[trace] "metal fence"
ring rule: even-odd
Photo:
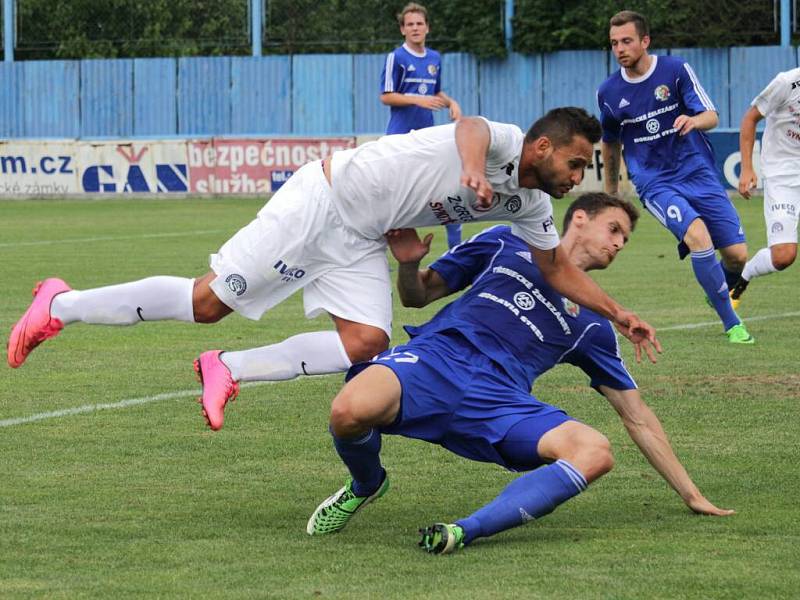
[[[379,81],[384,54],[312,55],[245,57],[179,58],[13,62],[0,64],[0,138],[117,138],[225,135],[353,135],[383,132],[389,112],[379,101]],[[616,66],[612,56],[605,51],[564,51],[537,55],[512,54],[505,60],[479,60],[468,54],[446,54],[443,59],[443,88],[460,102],[465,114],[481,114],[495,120],[514,122],[524,128],[550,107],[569,105],[582,106],[596,113],[595,89]],[[720,111],[720,127],[735,127],[751,100],[776,73],[800,65],[800,49],[793,47],[762,46],[721,49],[680,49],[656,51],[684,56],[693,66]],[[435,117],[439,123],[448,120],[444,110]]]

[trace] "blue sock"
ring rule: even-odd
[[[721,267],[723,271],[727,285],[728,285],[729,289],[732,289],[738,281],[741,276],[741,271],[737,272],[729,271],[721,261]]]
[[[462,527],[465,533],[464,544],[469,543],[477,537],[486,537],[549,514],[559,505],[587,488],[587,481],[577,469],[565,460],[559,460],[552,464],[543,466],[512,481],[494,500],[466,518],[458,520],[456,524]]]
[[[448,247],[451,249],[457,245],[461,243],[462,227],[460,223],[450,224],[446,225],[447,239]]]
[[[726,331],[741,322],[731,306],[728,287],[726,283],[722,268],[713,248],[691,253],[691,260],[696,279],[700,284],[723,323]]]
[[[378,490],[385,474],[380,462],[381,436],[379,432],[371,428],[364,436],[352,439],[339,438],[332,434],[334,445],[340,457],[347,467],[353,479],[353,492],[358,496],[369,496]]]

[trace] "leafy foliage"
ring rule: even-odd
[[[64,3],[51,0],[19,0],[17,59],[224,55],[245,55],[250,53],[250,0],[73,0]],[[656,47],[717,47],[777,43],[772,0],[706,0],[701,11],[691,0],[584,0],[519,0],[515,2],[513,50],[524,53],[548,52],[563,49],[594,49],[607,47],[608,18],[624,7],[640,11],[650,18]],[[385,52],[402,41],[395,18],[406,0],[324,0],[265,0],[263,49],[266,54],[308,53],[352,53]],[[428,9],[431,27],[428,45],[444,52],[469,52],[481,58],[505,56],[504,0],[429,0],[423,2]]]

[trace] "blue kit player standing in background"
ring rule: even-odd
[[[678,239],[680,259],[690,254],[695,277],[721,320],[730,343],[750,344],[754,342],[736,313],[728,292],[738,280],[747,260],[747,248],[739,217],[718,178],[712,148],[704,132],[719,124],[716,109],[690,66],[678,57],[649,55],[647,51],[650,44],[649,27],[644,17],[632,11],[622,11],[610,19],[610,39],[613,53],[622,68],[601,84],[597,94],[603,132],[601,148],[604,164],[605,192],[617,194],[622,148],[629,175],[645,208]],[[720,251],[722,263],[717,259],[715,248]]]
[[[427,269],[419,269],[420,260],[429,252],[431,233],[421,242],[413,229],[396,230],[387,236],[398,263],[398,288],[404,305],[420,307],[472,285],[470,289],[421,327],[406,327],[413,339],[349,370],[349,381],[333,401],[330,422],[335,448],[352,476],[343,488],[321,503],[310,519],[306,530],[311,536],[339,532],[359,509],[388,491],[388,478],[380,462],[381,434],[394,434],[436,443],[467,459],[498,464],[510,470],[527,472],[507,485],[496,499],[466,518],[450,523],[437,523],[422,530],[421,546],[431,553],[450,553],[472,542],[548,514],[612,468],[613,460],[608,440],[597,431],[529,394],[535,379],[559,363],[569,363],[581,368],[618,413],[638,448],[695,513],[722,516],[734,512],[716,507],[699,491],[675,455],[660,422],[643,401],[622,360],[613,326],[601,316],[564,298],[545,282],[525,243],[506,226],[493,226],[442,256]],[[566,211],[562,243],[570,260],[581,270],[605,269],[623,247],[639,215],[628,202],[603,193],[583,194]],[[654,361],[652,348],[644,346],[645,353]]]
[[[390,117],[386,134],[399,134],[434,126],[433,111],[448,107],[450,118],[455,121],[461,117],[460,105],[441,90],[441,57],[439,53],[425,46],[426,37],[429,31],[427,9],[418,3],[408,3],[397,16],[399,27],[406,42],[387,55],[381,78],[381,102],[390,106]],[[448,245],[451,249],[461,241],[461,222],[446,224]]]

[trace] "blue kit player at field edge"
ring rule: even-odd
[[[719,179],[711,146],[705,132],[718,124],[717,110],[691,66],[679,57],[648,55],[649,28],[643,16],[631,11],[621,11],[610,20],[610,37],[612,50],[621,68],[602,83],[597,93],[603,131],[602,144],[605,192],[615,194],[618,190],[620,158],[623,151],[628,173],[645,208],[677,238],[680,259],[690,254],[694,273],[710,304],[718,314],[730,342],[740,344],[752,344],[753,340],[736,313],[728,290],[738,281],[747,258],[745,236],[737,213]],[[720,252],[722,263],[717,259],[716,250]]]

